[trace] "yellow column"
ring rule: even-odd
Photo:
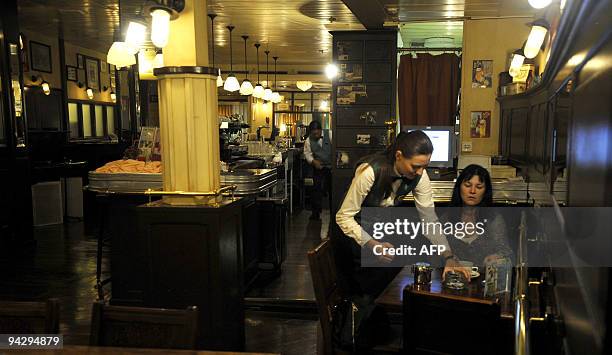
[[[164,61],[165,67],[157,69],[160,118],[160,139],[162,147],[163,184],[165,191],[210,192],[220,189],[220,159],[217,108],[218,103],[215,71],[208,67],[206,0],[186,0],[185,8],[180,14],[179,18],[170,23],[170,33],[168,45],[164,49]],[[218,202],[220,198],[166,197],[164,202],[179,205],[206,204]]]

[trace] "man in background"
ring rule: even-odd
[[[329,130],[323,130],[320,121],[312,121],[309,125],[309,136],[304,143],[304,155],[306,160],[313,168],[313,175],[314,185],[312,190],[311,201],[312,213],[310,217],[311,220],[320,220],[320,215],[322,207],[322,198],[325,191],[331,200],[331,154],[332,150],[331,143],[331,138]]]

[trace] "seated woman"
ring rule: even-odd
[[[484,229],[484,234],[479,234],[474,231],[465,234],[462,238],[457,237],[448,239],[453,254],[458,260],[471,262],[476,266],[483,266],[487,261],[499,258],[512,258],[512,251],[508,242],[506,225],[502,216],[497,213],[492,213],[492,185],[489,173],[484,167],[474,164],[466,167],[456,180],[454,187],[450,206],[455,208],[441,219],[454,222],[473,223],[487,220]]]

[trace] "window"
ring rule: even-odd
[[[78,104],[76,103],[68,103],[69,121],[70,139],[77,138],[79,138],[80,134],[79,133],[79,119]]]
[[[74,140],[81,139],[105,139],[111,134],[117,134],[115,118],[115,105],[96,103],[98,104],[92,104],[75,100],[68,103],[68,125],[70,132],[70,139]]]

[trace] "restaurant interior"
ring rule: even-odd
[[[612,354],[611,298],[612,146],[612,0],[54,0],[2,0],[0,8],[0,355],[18,350],[25,353],[166,354],[392,354]],[[365,245],[380,243],[368,235],[366,227],[386,219],[368,211],[407,216],[435,202],[437,216],[469,210],[463,191],[483,189],[487,216],[501,216],[503,226],[488,235],[508,248],[477,260],[460,259],[461,241],[451,240],[436,258],[389,258],[401,263],[385,269],[390,278],[375,276],[379,266],[369,268]],[[379,291],[355,293],[350,283],[357,270],[370,272],[369,281],[384,282]],[[400,142],[421,134],[433,149],[408,155]],[[397,163],[421,154],[428,158],[409,179]],[[392,197],[388,210],[382,200],[367,204],[387,176]],[[432,252],[438,247],[425,231],[415,240]],[[372,157],[387,157],[392,154],[393,172],[380,168]],[[362,192],[363,162],[369,164],[373,182]],[[350,205],[355,194],[361,196],[353,212]],[[479,249],[477,238],[463,243]],[[356,238],[346,226],[358,227]]]

